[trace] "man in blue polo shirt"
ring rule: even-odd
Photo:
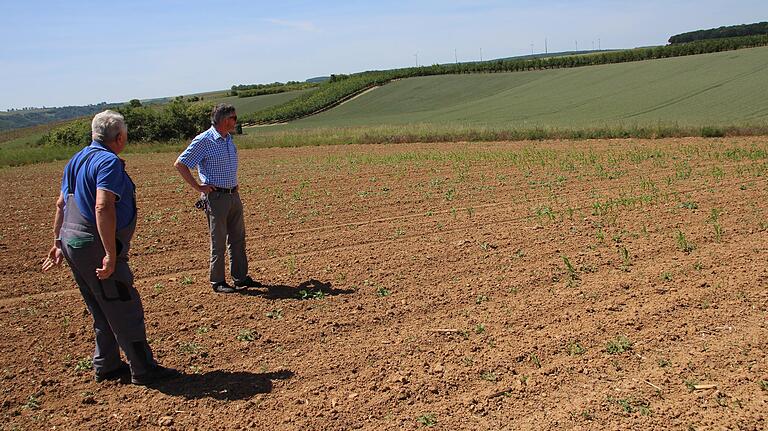
[[[248,265],[245,243],[245,229],[242,203],[239,195],[237,171],[238,167],[238,154],[231,135],[237,124],[237,116],[234,106],[227,104],[218,104],[212,109],[211,119],[212,127],[194,138],[190,144],[178,158],[174,165],[184,180],[196,191],[201,193],[206,205],[206,212],[211,240],[210,281],[214,291],[220,293],[234,293],[243,288],[262,286],[248,275]],[[230,272],[234,282],[234,288],[228,284],[225,277],[225,252],[229,244]],[[201,184],[194,178],[191,172],[192,168],[197,168]]]
[[[146,339],[143,307],[138,293],[133,284],[133,275],[128,264],[128,253],[136,222],[135,187],[118,155],[124,149],[127,142],[127,129],[123,116],[113,111],[105,111],[96,115],[92,122],[92,143],[72,157],[65,167],[54,222],[54,243],[42,268],[46,271],[66,259],[94,321],[96,344],[93,359],[96,381],[119,379],[130,374],[132,384],[147,385],[161,379],[179,376],[178,371],[157,365]],[[125,354],[129,364],[121,361],[120,348]]]

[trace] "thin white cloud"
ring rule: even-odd
[[[298,30],[309,32],[315,32],[319,29],[310,21],[292,21],[272,18],[268,18],[263,20],[265,21],[279,26],[287,27]]]

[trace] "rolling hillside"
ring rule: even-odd
[[[580,68],[508,73],[434,76],[406,79],[390,83],[329,111],[275,129],[304,129],[308,128],[424,124],[475,126],[513,128],[549,127],[562,128],[671,124],[690,126],[757,123],[766,124],[768,118],[768,48],[762,47],[720,53]]]

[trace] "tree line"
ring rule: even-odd
[[[716,28],[700,30],[673,35],[669,39],[669,44],[675,44],[691,42],[701,40],[759,35],[764,35],[768,34],[768,22],[761,22],[759,23],[728,26],[723,26]]]
[[[316,90],[301,95],[283,104],[270,107],[263,110],[241,116],[244,123],[265,124],[285,122],[302,118],[332,107],[367,89],[384,84],[395,79],[435,75],[473,73],[511,72],[577,67],[627,62],[710,53],[743,48],[768,45],[768,35],[761,35],[698,41],[682,44],[603,52],[593,54],[525,59],[503,59],[480,62],[474,62],[425,66],[379,71],[370,71],[347,75],[332,75],[329,81],[319,85]]]

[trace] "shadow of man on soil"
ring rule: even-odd
[[[214,371],[202,374],[185,374],[178,378],[153,384],[151,388],[168,395],[175,396],[181,396],[187,399],[193,399],[210,398],[230,401],[248,399],[257,394],[272,392],[272,380],[283,380],[291,378],[295,373],[287,370],[265,373],[254,373],[243,371],[232,372],[228,371]]]
[[[261,296],[270,299],[287,299],[291,298],[300,299],[308,299],[354,293],[355,289],[339,289],[333,288],[331,282],[322,282],[314,279],[310,279],[296,286],[278,285],[264,285],[258,288],[247,289],[240,292],[241,294],[249,296]]]

